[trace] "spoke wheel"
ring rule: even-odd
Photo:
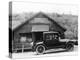
[[[36,53],[39,54],[44,54],[45,50],[45,47],[42,45],[40,45],[36,47]]]
[[[67,44],[66,48],[67,50],[72,51],[74,47],[74,45],[72,44]]]

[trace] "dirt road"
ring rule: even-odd
[[[40,57],[53,56],[53,57],[58,56],[67,56],[78,55],[78,46],[74,46],[74,50],[72,51],[66,51],[63,49],[53,49],[47,50],[45,54],[41,55],[37,55],[36,52],[30,52],[18,53],[13,53],[12,55],[14,59],[17,58],[27,58],[36,57]]]

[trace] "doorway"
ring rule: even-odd
[[[33,41],[35,42],[39,42],[43,40],[43,32],[33,32]]]

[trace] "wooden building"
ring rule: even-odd
[[[26,42],[24,43],[31,42],[33,40],[35,40],[36,35],[35,37],[36,32],[40,32],[49,31],[59,32],[62,39],[64,37],[64,33],[66,30],[66,29],[59,25],[55,20],[51,18],[47,15],[41,12],[39,13],[27,20],[23,23],[19,25],[19,26],[14,29],[13,30],[13,39],[14,43],[13,41],[14,44],[22,42]],[[37,33],[37,36],[41,34],[39,33]],[[28,39],[28,41],[25,40]],[[25,37],[26,35],[26,39]],[[25,46],[27,46],[26,44]],[[22,37],[24,38],[21,38]]]

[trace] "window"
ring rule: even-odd
[[[58,35],[56,34],[45,34],[46,41],[47,40],[51,40],[58,39]]]
[[[49,35],[46,34],[46,40],[49,40]]]
[[[26,38],[27,39],[25,36],[21,36],[20,38],[20,42],[26,42]]]
[[[58,36],[56,34],[54,39],[57,39]]]
[[[32,34],[30,33],[20,33],[20,42],[24,43],[22,42],[27,43],[31,43],[32,41]]]
[[[52,40],[53,36],[50,34],[46,34],[46,40]]]

